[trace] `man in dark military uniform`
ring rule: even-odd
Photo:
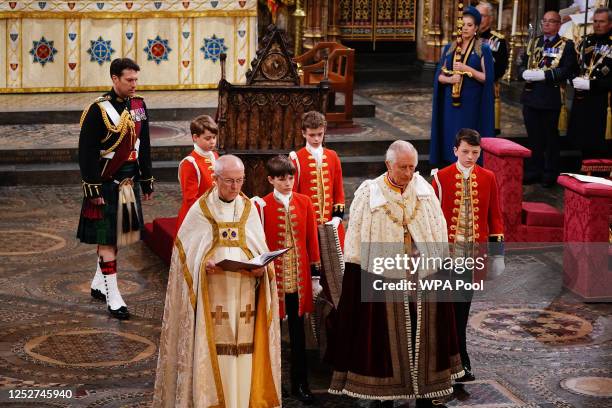
[[[532,151],[531,159],[526,162],[525,183],[531,183],[542,180],[544,186],[552,186],[556,181],[559,170],[559,134],[558,127],[561,108],[564,103],[562,94],[566,81],[574,77],[577,70],[577,60],[573,42],[558,35],[561,19],[558,13],[554,11],[549,11],[544,14],[542,21],[542,30],[543,34],[530,41],[526,51],[527,55],[522,58],[521,76],[526,82],[521,99],[523,106],[523,117],[528,136],[529,147]]]
[[[480,26],[479,36],[488,44],[492,52],[494,61],[495,103],[495,134],[498,135],[501,133],[500,126],[500,115],[501,111],[500,100],[500,85],[499,80],[503,77],[508,65],[508,50],[507,43],[502,34],[491,30],[493,19],[493,8],[491,4],[487,2],[480,2],[476,8],[480,13],[482,18]]]
[[[116,261],[118,246],[139,241],[143,222],[140,194],[141,189],[145,200],[151,199],[153,191],[153,182],[150,149],[148,114],[142,97],[135,96],[139,66],[127,57],[111,61],[110,72],[113,86],[110,92],[95,100],[82,114],[79,141],[79,159],[84,195],[77,236],[83,243],[98,244],[98,260],[96,273],[91,285],[91,293],[94,298],[106,301],[110,315],[120,319],[129,319],[129,313],[118,289]]]
[[[595,11],[593,18],[593,34],[587,36],[578,47],[578,56],[580,63],[580,76],[573,80],[575,92],[568,131],[568,135],[581,149],[583,158],[612,158],[612,134],[606,134],[606,125],[610,115],[607,110],[611,107],[612,79],[612,10],[605,8],[600,8]],[[607,131],[612,133],[612,128]]]

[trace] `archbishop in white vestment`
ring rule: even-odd
[[[278,303],[272,266],[268,267],[260,278],[235,272],[206,273],[205,264],[209,261],[218,262],[224,259],[247,260],[268,250],[262,225],[257,213],[248,198],[241,193],[228,203],[219,197],[219,187],[215,186],[197,201],[190,209],[177,235],[170,268],[160,344],[154,400],[154,407],[182,407],[265,408],[281,406],[280,383],[280,329],[278,319]],[[226,179],[222,173],[216,181],[229,180],[231,186],[244,179]]]

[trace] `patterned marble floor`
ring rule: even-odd
[[[78,244],[74,237],[80,203],[79,187],[6,187],[0,189],[0,406],[73,407],[133,407],[150,406],[166,281],[166,268],[141,242],[120,252],[121,287],[134,318],[123,322],[109,318],[102,304],[89,298],[88,285],[94,271],[94,247]],[[507,255],[507,272],[498,283],[508,296],[490,299],[485,296],[474,303],[469,328],[469,346],[478,380],[466,386],[449,405],[460,407],[611,407],[612,304],[582,304],[561,289],[561,254],[552,250]],[[326,394],[330,368],[320,364],[315,351],[310,354],[311,382],[321,407],[368,407],[368,402]],[[26,404],[6,399],[8,390],[28,388],[57,387],[73,389],[74,398]],[[177,184],[161,183],[154,201],[145,203],[146,220],[175,214],[179,201]],[[299,407],[299,402],[287,397],[284,406]],[[414,402],[398,401],[395,406],[414,406]],[[346,180],[354,186],[358,180]]]

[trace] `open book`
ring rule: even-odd
[[[247,261],[234,261],[236,260],[225,259],[215,264],[219,267],[223,270],[228,271],[235,272],[242,269],[246,270],[250,270],[259,268],[265,266],[273,260],[287,252],[291,247],[274,251],[266,252],[255,257]]]

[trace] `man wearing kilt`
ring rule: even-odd
[[[141,188],[144,200],[152,198],[153,185],[148,118],[148,114],[143,99],[135,94],[140,67],[135,62],[127,58],[120,58],[112,61],[110,71],[113,87],[111,91],[96,99],[82,114],[79,141],[79,160],[84,196],[77,235],[81,242],[98,245],[98,259],[96,272],[91,285],[91,296],[106,301],[111,316],[120,319],[129,319],[129,313],[119,291],[117,281],[117,256],[118,246],[126,245],[140,240],[140,233],[143,227],[143,221],[140,194]]]

